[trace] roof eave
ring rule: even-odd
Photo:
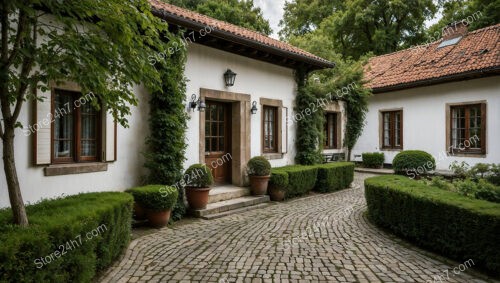
[[[500,75],[500,66],[493,67],[477,70],[445,76],[440,77],[436,78],[423,80],[400,84],[383,87],[372,88],[372,93],[375,94],[395,91],[413,88],[419,87],[430,86],[450,82],[479,78],[497,75]]]
[[[276,55],[296,60],[309,65],[309,71],[331,68],[335,68],[336,64],[325,60],[318,60],[296,53],[287,51],[271,46],[240,36],[225,31],[214,29],[209,35],[211,36],[218,37],[230,41],[248,46],[255,49],[272,53]],[[167,11],[153,7],[151,8],[154,15],[161,18],[170,23],[190,29],[198,29],[206,28],[204,24],[194,21],[172,14]]]

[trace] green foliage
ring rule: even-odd
[[[454,161],[450,164],[449,169],[453,172],[456,177],[464,179],[469,175],[469,165],[467,162],[463,161],[459,163],[458,161]]]
[[[250,159],[247,166],[249,175],[260,176],[269,176],[271,172],[271,165],[268,160],[264,157],[260,156],[257,156]]]
[[[287,189],[289,183],[289,179],[288,174],[286,171],[281,171],[278,169],[273,169],[269,183],[269,186],[283,190]]]
[[[322,159],[320,143],[323,133],[324,118],[323,111],[320,109],[314,112],[310,110],[317,105],[317,98],[310,88],[305,86],[306,73],[300,70],[296,74],[296,79],[298,87],[296,101],[294,109],[296,113],[301,113],[299,118],[295,119],[297,124],[297,134],[296,145],[297,153],[295,159],[297,164],[308,165],[321,163],[323,159]]]
[[[435,160],[433,156],[426,152],[417,150],[409,150],[407,151],[403,151],[397,154],[393,161],[393,167],[396,173],[410,176],[414,177],[417,175],[427,174],[430,171],[435,170],[436,166]]]
[[[90,282],[97,273],[106,269],[127,247],[130,239],[133,197],[128,194],[122,193],[89,193],[53,200],[47,200],[26,207],[31,224],[28,228],[22,228],[12,225],[12,214],[9,209],[0,210],[0,262],[0,282]],[[52,262],[44,266],[40,258],[44,259],[52,255]],[[59,258],[53,254],[58,250]],[[91,233],[88,239],[86,233]]]
[[[183,179],[183,163],[185,160],[185,151],[187,146],[185,138],[188,116],[185,110],[185,103],[186,81],[184,74],[186,58],[186,49],[177,49],[175,53],[162,53],[164,54],[172,54],[163,60],[156,62],[155,66],[160,74],[161,78],[161,83],[159,83],[159,89],[153,92],[149,101],[150,109],[149,124],[150,134],[146,139],[147,149],[144,154],[146,159],[145,167],[149,169],[148,184],[154,184],[173,185]],[[186,206],[184,200],[184,188],[178,188],[178,199],[172,212],[171,220],[174,221],[180,220],[186,213]],[[180,35],[172,35],[170,39],[170,43],[177,42],[177,46],[182,46]]]
[[[469,31],[471,31],[486,27],[500,23],[500,0],[449,0],[447,1],[440,1],[439,6],[442,10],[442,15],[441,19],[427,30],[427,38],[429,42],[439,40],[442,36],[442,31],[444,27],[451,23],[464,21],[469,24]]]
[[[286,188],[287,198],[291,198],[304,195],[310,192],[314,188],[317,178],[318,169],[314,166],[292,165],[272,169],[272,174],[278,174],[283,172],[288,175],[288,185]]]
[[[317,165],[318,171],[317,179],[314,190],[320,192],[324,193],[336,191],[344,189],[350,186],[353,181],[354,177],[354,164],[349,162],[335,162],[337,163],[332,163],[320,165]]]
[[[446,180],[442,177],[433,177],[430,182],[426,181],[427,180],[420,181],[424,184],[439,188],[440,189],[450,191],[471,198],[480,199],[488,201],[500,203],[500,187],[493,184],[489,182],[484,179],[475,180],[470,178],[461,179],[451,182]]]
[[[260,32],[266,35],[270,35],[272,32],[269,21],[264,18],[261,9],[255,6],[253,0],[240,1],[236,0],[167,0],[166,2],[195,11],[202,14],[243,27]]]
[[[211,186],[214,182],[212,174],[210,168],[204,164],[192,164],[185,172],[184,176],[184,181],[187,186],[198,188],[206,188]]]
[[[140,187],[131,189],[127,191],[129,193],[133,195],[135,202],[139,203],[145,208],[149,209],[153,211],[160,211],[169,210],[173,208],[177,201],[178,197],[178,192],[176,188],[162,185],[150,185],[148,186]]]
[[[343,58],[351,58],[358,59],[371,52],[378,55],[394,52],[401,48],[416,44],[424,40],[424,23],[433,17],[436,11],[436,7],[431,0],[412,0],[408,1],[390,0],[377,1],[363,0],[335,1],[314,1],[311,6],[311,1],[295,0],[285,6],[285,16],[281,25],[283,29],[280,34],[285,38],[293,41],[293,38],[311,35],[313,37],[323,37],[327,39],[325,46],[331,46],[336,53],[342,54]]]
[[[490,164],[478,163],[477,162],[470,170],[470,174],[475,177],[480,178],[484,178],[485,174],[487,174],[490,170]]]
[[[500,186],[500,164],[492,164],[490,169],[490,173],[486,178],[489,182],[495,185]]]
[[[492,184],[484,180],[480,180],[477,184],[477,189],[474,194],[475,199],[479,199],[497,203],[500,203],[500,187]]]
[[[363,153],[362,156],[363,166],[367,168],[379,168],[383,167],[385,159],[384,153],[378,153],[374,152],[376,153]]]
[[[452,192],[436,189],[406,177],[393,175],[372,178],[365,180],[365,196],[367,201],[369,217],[375,223],[421,246],[462,262],[473,258],[476,267],[480,267],[498,275],[500,270],[500,239],[497,234],[500,229],[500,204],[467,198]]]

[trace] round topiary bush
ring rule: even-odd
[[[186,186],[196,188],[207,188],[211,186],[214,182],[213,177],[211,171],[207,165],[203,164],[194,164],[188,168],[185,172],[184,179]]]
[[[248,174],[251,176],[269,176],[271,173],[271,165],[267,159],[261,156],[257,156],[250,159],[247,166],[248,170]]]
[[[126,192],[131,193],[135,201],[145,208],[149,209],[152,211],[162,211],[169,210],[173,208],[177,201],[178,196],[178,192],[176,188],[171,187],[162,185],[151,185],[147,186],[141,187],[131,189]]]
[[[435,160],[433,156],[426,152],[418,150],[410,150],[406,151],[403,151],[396,155],[396,156],[393,160],[393,167],[396,173],[402,175],[407,175],[412,177],[416,177],[423,174],[427,174],[430,170],[431,171],[435,170],[436,166]]]

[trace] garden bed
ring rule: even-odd
[[[369,217],[374,223],[410,240],[418,245],[460,261],[473,260],[476,266],[496,275],[500,274],[500,238],[498,232],[500,228],[500,204],[487,201],[474,199],[416,181],[403,176],[393,176],[372,177],[365,181],[365,192],[368,208]]]

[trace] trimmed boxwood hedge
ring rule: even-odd
[[[476,266],[497,275],[500,273],[500,204],[468,198],[455,193],[429,186],[402,176],[391,175],[372,178],[365,180],[365,192],[368,208],[369,217],[374,223],[410,240],[421,246],[450,257],[461,262],[472,259]]]
[[[287,198],[291,198],[305,195],[313,189],[320,192],[330,192],[346,188],[352,183],[354,174],[354,164],[349,162],[339,162],[327,164],[305,166],[303,165],[294,165],[276,168],[271,169],[271,173],[270,186],[285,189]]]
[[[104,270],[117,258],[128,245],[131,231],[131,222],[133,199],[131,195],[124,193],[89,193],[53,200],[48,200],[26,207],[30,225],[27,229],[12,225],[12,214],[10,209],[0,209],[0,282],[91,282],[97,272]],[[91,239],[87,239],[87,233],[97,230],[101,231],[95,235],[91,235]],[[42,258],[48,263],[47,256],[52,257],[49,264],[43,264]],[[63,249],[61,245],[65,246],[65,254],[61,255]],[[69,249],[67,244],[74,248]],[[81,237],[81,244],[78,238]],[[59,257],[55,254],[56,250]]]
[[[287,198],[291,198],[307,194],[310,191],[314,188],[316,182],[318,170],[315,166],[290,165],[285,167],[273,168],[271,171],[272,174],[283,172],[288,175],[288,185],[286,188],[286,194]],[[271,181],[271,185],[273,185],[273,181]]]
[[[355,164],[348,162],[339,162],[335,163],[332,163],[315,166],[318,168],[318,172],[317,181],[314,190],[320,192],[324,193],[336,191],[344,189],[348,187],[353,182],[354,178],[354,172]]]
[[[362,156],[362,162],[364,167],[369,168],[379,168],[383,167],[385,159],[385,157],[384,153],[379,153],[376,152],[372,153],[363,153]]]

